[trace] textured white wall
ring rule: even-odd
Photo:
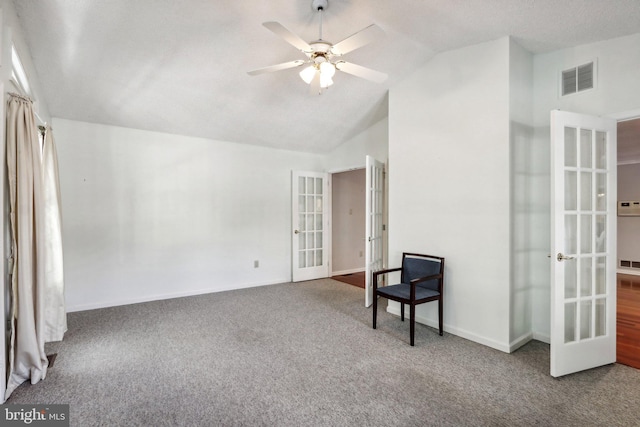
[[[56,119],[54,127],[58,149],[63,210],[66,281],[66,300],[70,311],[288,281],[291,276],[291,170],[321,170],[322,156],[195,138]],[[254,268],[254,260],[259,260],[260,268]]]
[[[505,351],[509,349],[510,273],[510,225],[509,38],[498,40],[436,55],[432,60],[390,91],[389,126],[389,249],[390,265],[399,263],[402,250],[444,256],[446,260],[445,303],[444,314],[445,328],[450,332]],[[416,316],[430,323],[437,323],[437,304],[427,304],[418,308]]]
[[[366,169],[359,169],[340,173],[332,174],[332,263],[331,268],[332,274],[344,274],[365,269],[364,253],[365,249],[365,212],[366,204],[365,195]]]

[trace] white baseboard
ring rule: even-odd
[[[616,272],[619,274],[623,274],[630,275],[640,276],[640,271],[636,269],[629,269],[621,268],[617,268]]]
[[[366,269],[364,268],[357,268],[355,269],[346,270],[336,271],[332,271],[331,276],[335,276],[344,275],[362,272],[366,271]]]
[[[506,353],[510,353],[510,344],[499,342],[489,338],[484,337],[457,327],[453,327],[445,323],[442,329],[446,332],[495,349]],[[416,316],[416,322],[438,329],[438,322],[433,320],[424,318],[420,316]],[[397,316],[400,316],[400,308],[390,307],[388,306],[386,311]],[[405,318],[409,319],[408,311],[410,310],[405,310]]]
[[[509,353],[510,353],[515,351],[526,344],[532,340],[534,335],[533,332],[529,332],[525,334],[513,340],[512,340],[509,346],[510,350]]]
[[[533,335],[533,339],[536,340],[543,342],[547,344],[550,344],[550,336],[546,334],[535,333],[534,331]]]
[[[264,282],[259,282],[223,287],[209,288],[183,292],[175,292],[162,294],[158,294],[141,297],[118,300],[107,301],[96,303],[88,304],[70,305],[65,308],[67,313],[119,306],[161,300],[177,298],[221,292],[261,286],[273,285],[277,284],[290,282],[289,278],[280,279]]]

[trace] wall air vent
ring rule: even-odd
[[[595,74],[595,69],[594,62],[590,62],[570,69],[563,70],[561,74],[561,90],[562,96],[564,96],[587,90],[594,88]]]
[[[619,263],[620,263],[620,267],[629,268],[640,269],[640,261],[620,260]]]

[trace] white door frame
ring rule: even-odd
[[[332,181],[334,173],[335,174],[357,170],[366,170],[366,157],[370,155],[365,155],[363,160],[365,161],[363,165],[333,169],[328,171],[329,175],[330,190],[329,193],[329,234],[331,235],[333,230],[332,205],[333,185]],[[384,227],[383,230],[383,247],[382,251],[383,261],[383,265],[386,265],[388,253],[387,240],[387,234],[386,225],[388,221],[388,183],[386,178],[384,179],[383,216]],[[329,256],[332,257],[333,241],[330,239]],[[333,264],[330,262],[330,276],[333,276]],[[382,162],[386,175],[387,164]],[[365,264],[362,271],[366,271],[366,264],[367,260],[365,258]]]
[[[364,170],[366,166],[355,166],[349,168],[332,170],[328,172],[329,176],[328,180],[330,187],[328,196],[329,220],[329,230],[328,228],[329,240],[328,255],[330,260],[329,271],[329,277],[334,276],[336,272],[334,269],[333,263],[331,262],[333,253],[333,242],[332,238],[333,232],[333,225],[334,221],[332,212],[333,202],[333,191],[334,187],[333,182],[333,175],[341,173],[354,171],[359,170]],[[364,271],[364,266],[362,269],[358,269],[358,271]]]
[[[614,119],[619,123],[620,122],[632,120],[636,120],[640,119],[640,109],[634,110],[613,114],[606,116],[607,117]],[[621,274],[625,274],[636,275],[640,276],[640,272],[633,271],[621,270],[620,267],[617,267],[617,273]]]
[[[329,250],[328,254],[331,261],[333,253],[333,242],[332,238],[333,228],[333,219],[332,214],[333,198],[333,175],[336,174],[358,170],[365,169],[364,165],[360,166],[355,166],[344,168],[333,169],[329,171],[328,170],[330,187],[329,196],[329,232],[330,238],[329,243],[330,245],[328,249]],[[334,275],[333,265],[330,261],[330,276]]]

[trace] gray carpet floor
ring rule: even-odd
[[[640,371],[616,364],[556,379],[549,376],[549,345],[533,341],[511,355],[445,333],[441,338],[434,329],[419,324],[416,328],[416,347],[409,346],[409,324],[379,309],[379,329],[371,329],[371,311],[363,306],[363,289],[327,279],[293,284],[285,284],[73,313],[68,316],[69,330],[64,341],[48,346],[47,351],[59,354],[45,381],[19,386],[7,403],[69,403],[72,426],[506,426],[640,426]]]

